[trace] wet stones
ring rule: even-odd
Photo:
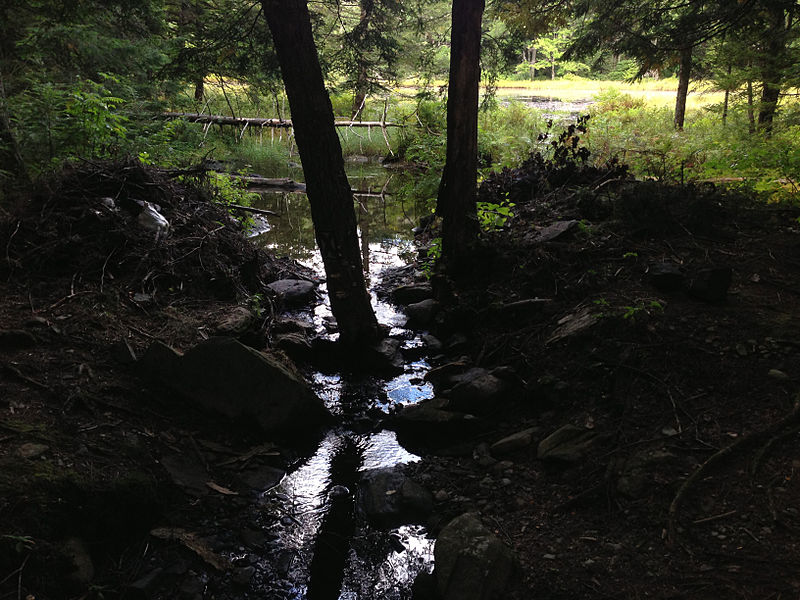
[[[149,379],[158,381],[183,397],[206,409],[233,419],[245,419],[258,425],[264,432],[284,437],[303,432],[309,433],[329,417],[321,400],[312,391],[293,366],[278,355],[254,350],[231,338],[216,337],[204,341],[182,355],[159,341],[152,344],[139,363],[141,373]]]
[[[440,308],[440,303],[433,299],[426,299],[419,302],[410,304],[405,307],[405,311],[407,318],[407,326],[416,329],[424,329],[430,327],[433,323],[435,317]]]
[[[412,450],[416,448],[429,448],[442,447],[455,442],[467,439],[479,431],[482,424],[478,418],[471,414],[449,410],[449,401],[443,398],[433,398],[416,404],[403,407],[399,413],[395,415],[388,421],[387,425],[396,431],[402,444]]]
[[[490,600],[507,596],[518,578],[519,568],[518,562],[512,551],[493,533],[481,523],[479,516],[475,513],[467,513],[454,519],[443,528],[437,539],[434,550],[435,569],[433,574],[435,578],[436,590],[441,600]]]
[[[397,470],[391,469],[376,469],[365,473],[360,481],[357,502],[360,509],[373,526],[388,528],[410,523],[424,522],[433,510],[433,497],[426,489]]]
[[[394,290],[391,295],[395,302],[401,305],[407,305],[416,303],[433,298],[433,290],[430,283],[418,283],[420,284],[404,285],[399,287]]]
[[[304,306],[312,302],[315,298],[315,284],[309,281],[296,279],[282,279],[268,284],[267,287],[275,293],[279,302],[288,307],[293,307]]]

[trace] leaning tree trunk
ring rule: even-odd
[[[484,0],[454,0],[452,8],[452,25],[449,82],[447,106],[447,142],[446,161],[438,193],[437,213],[442,219],[442,256],[445,262],[452,264],[470,253],[477,240],[478,230],[476,201],[478,96],[480,77],[480,48],[482,16],[485,4]]]
[[[262,0],[262,7],[271,31],[291,111],[295,136],[304,171],[317,243],[324,263],[332,311],[338,323],[341,343],[348,345],[370,343],[379,339],[379,328],[365,285],[358,242],[353,196],[345,171],[340,142],[334,126],[334,116],[330,99],[327,93],[313,38],[308,8],[304,0]]]
[[[674,121],[675,128],[679,130],[683,130],[685,119],[686,106],[692,66],[692,47],[681,49],[678,88],[676,98]]]

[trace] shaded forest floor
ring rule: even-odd
[[[521,557],[524,598],[785,598],[800,593],[800,484],[800,424],[796,406],[800,353],[800,211],[763,205],[709,188],[667,188],[653,182],[626,182],[610,171],[539,176],[529,168],[506,172],[484,186],[482,200],[512,198],[516,215],[471,265],[469,279],[438,287],[447,304],[435,331],[452,351],[441,359],[512,368],[517,390],[489,416],[480,436],[429,455],[410,469],[438,498],[432,530],[459,513],[474,510]],[[3,214],[0,327],[0,598],[247,597],[250,589],[267,586],[235,558],[269,542],[263,532],[272,517],[245,498],[254,480],[280,472],[296,458],[295,451],[266,446],[256,432],[210,419],[138,377],[133,362],[155,338],[182,349],[220,330],[233,309],[265,291],[264,284],[298,270],[250,247],[226,215],[199,192],[131,165],[77,170]],[[565,425],[573,425],[587,443],[560,460],[538,458],[537,443]],[[135,225],[136,199],[157,202],[172,226],[166,241]],[[486,448],[509,434],[530,429],[532,442],[496,457]],[[242,337],[256,346],[267,344],[269,310]],[[160,565],[158,592],[144,579],[154,572],[154,556]],[[100,201],[114,197],[114,209]]]

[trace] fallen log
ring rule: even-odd
[[[293,128],[292,121],[285,119],[250,117],[234,117],[230,116],[180,112],[164,112],[161,117],[167,119],[174,119],[181,118],[195,123],[240,126],[251,126],[281,128]],[[391,122],[339,120],[333,124],[337,127],[403,127],[403,125]]]

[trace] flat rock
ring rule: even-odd
[[[379,527],[390,528],[410,523],[420,523],[425,521],[433,510],[433,497],[425,488],[395,469],[377,469],[365,472],[359,484],[357,501],[359,508],[372,524]]]
[[[538,458],[542,460],[551,460],[567,462],[579,462],[590,454],[598,437],[597,432],[570,425],[565,425],[554,432],[540,442],[537,451]]]
[[[519,576],[519,564],[513,553],[496,535],[483,525],[476,513],[467,513],[454,519],[443,528],[435,542],[434,553],[436,587],[439,597],[443,600],[493,600],[508,596]]]
[[[283,279],[268,284],[267,287],[273,291],[281,302],[286,306],[303,306],[312,302],[315,298],[315,284],[309,281],[294,279]]]
[[[433,290],[430,283],[420,283],[411,285],[403,285],[393,290],[391,294],[395,302],[401,305],[406,305],[416,303],[433,298]]]
[[[50,448],[48,445],[35,443],[26,443],[17,448],[17,455],[22,458],[36,458],[47,452]]]
[[[498,457],[510,454],[531,446],[533,441],[533,437],[537,431],[537,428],[528,428],[505,437],[490,445],[490,451],[493,456]]]
[[[285,438],[301,432],[309,433],[328,418],[327,410],[302,377],[288,361],[277,354],[256,351],[232,338],[214,337],[202,342],[182,355],[160,342],[153,343],[139,362],[141,374],[167,386],[181,396],[195,402],[201,407],[233,419],[243,419],[256,424],[266,433],[278,435]]]

